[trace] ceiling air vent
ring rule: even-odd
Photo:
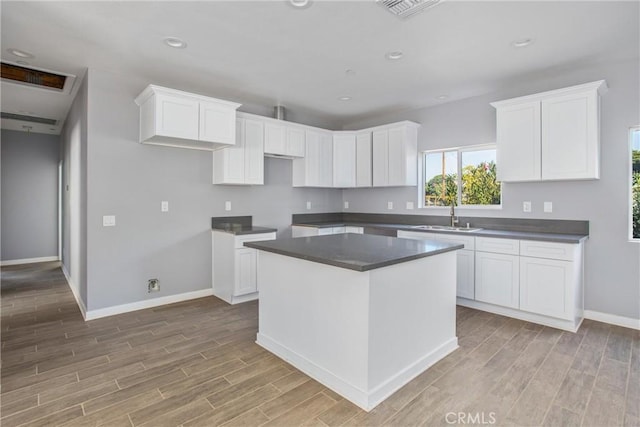
[[[30,67],[21,66],[10,62],[1,61],[1,72],[0,76],[3,82],[14,84],[61,93],[70,94],[76,76],[68,74]]]
[[[2,112],[0,114],[0,118],[5,119],[17,120],[26,122],[42,124],[53,126],[57,125],[57,120],[53,119],[37,117],[25,115]]]
[[[426,9],[434,6],[438,4],[441,0],[376,0],[376,2],[395,15],[403,19],[408,18]]]

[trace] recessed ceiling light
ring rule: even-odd
[[[289,0],[290,5],[298,9],[304,9],[309,7],[313,4],[311,0]]]
[[[345,72],[346,75],[349,76],[353,76],[357,73],[355,71],[351,69],[347,69]]]
[[[350,101],[352,98],[349,96],[341,96],[343,97],[339,97],[338,100],[343,101]]]
[[[401,51],[390,51],[385,54],[386,59],[391,60],[398,60],[402,58],[403,56],[403,52]]]
[[[187,45],[188,44],[179,38],[175,37],[167,37],[162,41],[168,46],[174,48],[183,49],[181,48],[186,48]]]
[[[435,98],[439,100],[444,100],[448,98],[448,95],[440,95]]]
[[[28,52],[21,50],[13,48],[10,48],[6,50],[11,54],[15,56],[17,56],[21,58],[34,58],[34,55]]]
[[[524,39],[519,39],[512,42],[511,44],[513,47],[520,48],[528,46],[532,43],[533,43],[533,39],[529,38],[522,38]]]

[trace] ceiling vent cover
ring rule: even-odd
[[[0,112],[0,118],[5,119],[17,120],[26,122],[44,124],[54,126],[57,124],[57,120],[53,119],[37,117],[25,115],[9,113],[5,112]]]
[[[392,13],[400,18],[405,19],[410,17],[426,9],[437,5],[442,0],[376,0],[376,2]]]
[[[0,75],[3,84],[6,83],[27,87],[34,89],[41,90],[70,95],[76,79],[75,75],[40,68],[23,66],[7,61],[1,61],[1,71]]]

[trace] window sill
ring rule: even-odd
[[[455,211],[464,210],[502,210],[502,205],[464,205],[460,206],[455,206]],[[449,206],[420,206],[419,209],[434,210],[449,210],[452,208]]]

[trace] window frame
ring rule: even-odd
[[[633,147],[634,133],[639,132],[640,134],[640,125],[629,128],[628,147],[628,175],[627,184],[628,188],[627,192],[628,200],[628,238],[629,242],[640,243],[640,237],[633,237],[633,190],[632,186],[633,172]]]
[[[462,152],[489,150],[497,150],[497,143],[489,143],[487,144],[482,144],[456,147],[452,147],[420,151],[418,170],[420,181],[420,185],[418,185],[418,209],[449,210],[451,206],[430,206],[425,204],[425,191],[424,187],[426,182],[425,171],[426,167],[424,157],[428,154],[448,152],[457,152],[457,164],[458,186],[456,210],[462,209],[493,210],[501,210],[503,206],[503,183],[499,181],[500,187],[500,204],[494,205],[465,205],[461,204],[462,200]],[[496,166],[499,166],[496,160]]]

